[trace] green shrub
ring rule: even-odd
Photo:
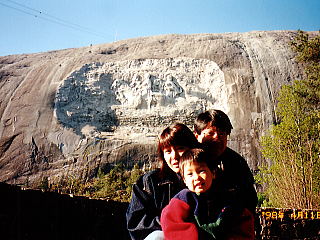
[[[133,169],[129,170],[125,169],[123,165],[116,165],[110,172],[105,174],[101,169],[98,170],[97,177],[85,183],[81,178],[73,176],[63,176],[57,181],[53,183],[49,183],[48,177],[43,178],[38,187],[39,188],[46,191],[52,191],[64,194],[71,194],[90,197],[93,198],[99,198],[108,199],[116,201],[127,202],[129,201],[131,196],[132,186],[137,180],[144,172],[144,171],[140,169],[138,165],[135,165]]]
[[[89,194],[90,197],[97,198],[111,199],[117,201],[128,202],[131,196],[132,186],[140,176],[144,173],[136,164],[132,170],[127,170],[121,165],[116,165],[110,172],[104,175],[100,172],[96,178],[91,185],[91,191]]]

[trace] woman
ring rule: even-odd
[[[127,227],[132,240],[155,239],[163,239],[163,235],[160,224],[160,217],[162,209],[167,205],[173,196],[185,187],[184,183],[179,175],[179,158],[187,149],[199,147],[199,143],[191,130],[186,125],[179,123],[177,123],[163,130],[159,137],[158,146],[158,159],[160,166],[160,168],[147,173],[139,178],[137,182],[133,185],[132,198],[128,208],[126,216],[127,220]]]

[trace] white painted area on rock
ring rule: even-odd
[[[149,59],[87,64],[78,71],[74,72],[59,88],[56,98],[56,110],[59,122],[73,128],[81,127],[80,132],[89,138],[103,132],[108,132],[108,128],[104,130],[100,123],[106,121],[106,115],[112,112],[120,124],[112,126],[112,130],[121,133],[121,128],[125,127],[125,135],[132,133],[135,139],[137,133],[140,140],[140,133],[156,133],[154,128],[158,125],[156,120],[153,124],[151,119],[156,119],[161,117],[170,118],[178,117],[183,119],[208,109],[217,108],[227,111],[227,89],[225,83],[224,74],[215,62],[203,59],[181,58],[168,59]],[[144,125],[140,121],[141,116],[147,120]],[[122,134],[117,134],[120,139]]]

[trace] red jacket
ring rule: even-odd
[[[251,212],[247,209],[239,210],[235,210],[228,206],[220,210],[220,212],[213,221],[208,219],[208,207],[206,203],[206,195],[203,197],[196,194],[186,189],[184,189],[175,196],[163,210],[160,219],[163,232],[166,240],[180,240],[217,239],[240,240],[254,240],[254,218]]]
[[[196,200],[189,190],[184,189],[173,198],[171,200],[169,203],[162,211],[160,220],[162,229],[164,233],[166,240],[198,240],[198,229],[193,217],[193,211],[192,207],[193,207]]]

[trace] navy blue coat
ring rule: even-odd
[[[179,175],[170,170],[165,177],[160,177],[160,169],[147,173],[139,178],[133,186],[132,197],[126,215],[128,231],[132,240],[142,240],[152,232],[156,230],[162,230],[160,224],[160,217],[162,210],[169,202],[172,197],[185,187],[184,183]]]

